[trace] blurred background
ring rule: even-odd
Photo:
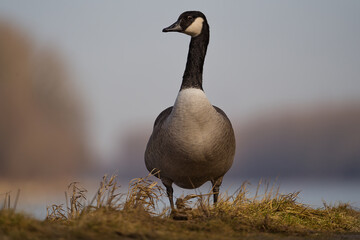
[[[183,1],[174,3],[167,1],[41,1],[1,0],[0,5],[0,194],[21,188],[19,207],[42,218],[45,205],[62,201],[64,190],[71,181],[82,181],[90,189],[95,189],[102,175],[116,173],[125,187],[130,179],[147,175],[143,155],[155,119],[162,110],[173,104],[180,87],[190,39],[186,35],[171,33],[165,34],[160,31],[175,21],[180,13],[187,10],[201,10],[207,17],[211,30],[210,42],[204,68],[204,89],[210,101],[224,110],[232,122],[236,133],[237,151],[233,167],[225,177],[223,189],[237,189],[245,179],[255,183],[261,178],[278,182],[284,191],[302,190],[302,201],[319,207],[323,198],[327,202],[346,201],[360,208],[360,1],[355,1],[228,1]]]

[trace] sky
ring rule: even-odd
[[[14,23],[40,48],[56,48],[71,73],[73,84],[83,101],[86,114],[86,126],[89,130],[89,138],[95,152],[105,159],[121,148],[121,140],[133,129],[144,129],[150,133],[156,116],[164,109],[173,104],[179,90],[185,65],[190,36],[176,33],[161,33],[162,29],[173,23],[184,10],[200,10],[205,14],[210,26],[210,42],[204,68],[204,89],[210,101],[224,110],[235,125],[260,113],[298,106],[310,106],[322,103],[360,101],[360,1],[341,1],[323,0],[285,1],[281,0],[267,1],[187,1],[105,1],[5,0],[0,0],[0,19]]]

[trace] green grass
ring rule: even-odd
[[[160,239],[296,239],[326,239],[330,237],[336,239],[355,239],[360,236],[360,212],[349,205],[342,203],[332,206],[325,205],[320,209],[315,209],[297,202],[298,192],[281,195],[277,188],[266,186],[264,195],[256,192],[255,197],[250,197],[246,188],[247,184],[243,184],[236,193],[230,196],[224,193],[220,194],[218,205],[213,206],[211,202],[212,194],[197,195],[195,194],[176,199],[177,212],[170,214],[170,209],[160,209],[159,204],[165,191],[157,182],[150,180],[150,176],[131,180],[128,193],[120,193],[118,184],[115,176],[110,177],[104,176],[97,192],[93,198],[87,200],[86,191],[77,183],[71,183],[66,194],[66,204],[49,206],[46,220],[40,221],[21,213],[17,213],[12,209],[6,209],[0,210],[0,239]],[[187,220],[176,220],[172,218],[180,217]]]

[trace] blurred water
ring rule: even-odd
[[[274,183],[274,190],[275,192],[280,185],[279,193],[285,194],[300,191],[298,202],[306,204],[314,208],[319,208],[323,207],[323,201],[330,205],[338,203],[338,202],[349,203],[355,208],[360,209],[360,180],[354,181],[316,180],[288,180],[280,181],[280,180]],[[65,199],[64,192],[60,188],[57,194],[53,190],[51,194],[38,195],[36,201],[21,197],[18,206],[17,211],[22,211],[32,215],[38,219],[44,219],[46,216],[46,206],[50,206],[53,204],[65,204]],[[179,197],[182,195],[195,194],[205,194],[209,192],[211,188],[211,183],[207,183],[198,189],[194,190],[184,190],[174,185],[174,197]],[[243,181],[239,180],[224,179],[221,189],[221,193],[226,192],[230,195],[234,193],[241,185]],[[86,194],[90,202],[96,191],[99,183],[95,181],[84,185],[83,186],[90,191]],[[252,180],[247,187],[250,197],[254,197],[258,184],[258,180]],[[160,211],[165,205],[169,206],[168,198],[164,196],[162,199],[164,203],[159,203]],[[127,193],[127,184],[121,184],[125,187],[120,188],[120,192]],[[259,195],[263,194],[265,189],[265,184],[262,184],[259,190]],[[269,183],[269,190],[274,182],[274,181]],[[122,183],[127,183],[127,181],[119,181]]]
[[[270,181],[268,190],[270,190],[274,183],[274,191],[276,192],[279,186],[279,194],[285,194],[300,191],[298,198],[298,202],[309,205],[314,208],[319,208],[324,206],[323,201],[327,204],[335,204],[339,202],[350,203],[353,207],[360,208],[360,180],[352,181],[319,180],[291,180],[281,181]],[[237,181],[224,179],[220,192],[226,192],[230,195],[237,191],[243,182],[242,180]],[[260,180],[251,180],[247,186],[247,189],[249,193],[249,197],[254,197],[259,181]],[[196,192],[193,190],[185,190],[175,187],[175,192],[176,196],[190,194]],[[207,193],[211,188],[211,184],[208,183],[195,191],[203,193]],[[259,190],[259,197],[265,192],[265,181],[262,181]]]

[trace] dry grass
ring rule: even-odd
[[[302,239],[302,237],[320,239],[326,239],[330,235],[339,239],[349,235],[344,234],[352,233],[349,239],[359,237],[360,231],[360,212],[348,204],[340,203],[334,206],[325,205],[320,209],[315,209],[297,202],[298,192],[282,195],[274,185],[260,182],[255,194],[252,198],[247,189],[248,183],[243,183],[236,193],[232,195],[225,193],[220,194],[218,204],[213,207],[211,194],[193,194],[177,199],[176,203],[178,211],[174,214],[185,214],[188,221],[176,221],[172,219],[168,208],[160,209],[159,204],[162,200],[165,193],[162,187],[149,177],[133,179],[129,184],[129,191],[125,194],[120,193],[120,187],[115,176],[104,176],[95,195],[89,200],[86,195],[87,191],[76,182],[70,184],[65,194],[65,204],[51,206],[47,208],[47,217],[45,221],[39,221],[22,214],[15,213],[14,209],[5,208],[0,211],[0,239],[5,236],[11,239],[65,238],[78,239],[221,239],[264,239],[292,237]],[[10,206],[10,201],[6,200],[6,205]],[[264,189],[262,194],[259,189]],[[5,198],[10,198],[8,193]]]

